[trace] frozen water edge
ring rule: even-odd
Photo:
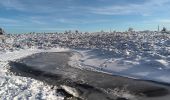
[[[42,49],[22,49],[18,51],[9,52],[3,53],[0,54],[0,61],[11,61],[25,57],[36,53],[45,52],[60,52],[67,51],[70,49],[62,48],[53,48],[51,49],[46,50]]]
[[[109,52],[104,52],[100,50],[84,50],[80,49],[82,50],[73,50],[75,54],[71,58],[70,62],[69,63],[70,65],[81,69],[84,69],[96,71],[110,74],[114,75],[118,75],[131,78],[138,79],[149,80],[154,81],[161,82],[165,83],[170,84],[170,78],[169,80],[170,74],[170,62],[164,59],[155,59],[153,58],[150,60],[143,58],[139,58],[135,60],[133,59],[126,59],[122,57],[122,58],[117,57],[117,58],[112,56]]]
[[[8,72],[8,67],[9,69],[8,62],[9,61],[14,61],[14,60],[22,58],[28,56],[32,54],[43,52],[57,52],[66,51],[69,49],[57,48],[52,48],[54,49],[46,50],[30,49],[17,51],[5,53],[2,53],[0,56],[0,99],[3,100],[16,100],[20,99],[25,100],[37,100],[41,99],[54,100],[63,100],[64,98],[64,97],[58,94],[57,94],[55,89],[51,89],[51,86],[47,85],[40,81],[36,80],[32,78],[26,77],[16,76]]]

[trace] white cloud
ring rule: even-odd
[[[26,10],[25,7],[20,1],[16,0],[0,0],[0,4],[1,6],[6,8],[7,9],[11,9],[20,10],[24,11],[22,10]]]
[[[129,3],[125,5],[115,5],[111,6],[99,7],[98,8],[94,7],[89,7],[85,9],[89,10],[92,13],[98,14],[109,15],[117,15],[132,14],[140,14],[145,16],[150,14],[157,10],[158,9],[160,9],[160,7],[166,7],[170,5],[166,4],[170,2],[169,0],[149,0],[140,4],[135,4]]]
[[[76,30],[73,28],[59,28],[55,27],[57,28],[53,28],[49,27],[51,28],[45,27],[47,28],[39,28],[39,30],[44,31],[59,31],[72,30]]]
[[[18,23],[19,21],[18,20],[6,18],[0,17],[0,24],[7,23]]]
[[[160,19],[155,21],[163,24],[170,24],[170,19]]]
[[[0,6],[1,6],[9,10],[14,10],[26,12],[37,13],[50,13],[58,11],[59,10],[55,8],[56,6],[48,4],[44,3],[41,3],[41,1],[37,2],[36,2],[32,0],[29,1],[29,0],[28,1],[24,0],[0,0]],[[61,10],[65,10],[63,9],[58,9]],[[52,4],[52,2],[50,3]]]
[[[73,9],[69,9],[71,5],[70,6],[66,6],[66,8],[57,8],[57,5],[53,4],[53,1],[47,2],[48,1],[38,4],[38,3],[31,0],[30,2],[25,2],[25,0],[0,0],[0,6],[2,6],[6,8],[7,9],[14,9],[20,11],[32,12],[39,13],[56,13],[62,11],[67,11],[69,12],[70,10],[73,12],[81,11],[79,12],[82,13],[91,13],[95,14],[112,15],[118,15],[131,14],[135,14],[148,15],[153,13],[151,12],[153,12],[161,7],[169,6],[168,4],[170,1],[170,0],[148,0],[142,3],[132,3],[127,1],[126,0],[127,4],[119,5],[114,5],[107,3],[111,6],[94,7],[90,6],[91,7],[83,6],[73,6],[74,9]],[[65,0],[65,2],[70,2],[73,0]],[[100,0],[98,1],[102,1],[104,0]],[[106,0],[105,2],[107,2]]]

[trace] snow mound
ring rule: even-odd
[[[51,100],[62,100],[65,98],[57,94],[55,90],[51,89],[51,86],[49,86],[40,81],[31,78],[25,77],[16,76],[14,75],[9,73],[8,71],[8,67],[9,67],[7,63],[3,64],[1,62],[0,77],[0,96],[1,94],[0,99],[3,100],[17,100],[19,99],[26,100],[30,99],[28,100],[46,99]],[[4,65],[6,66],[1,66]]]
[[[143,57],[139,55],[138,55],[135,57],[128,57],[130,56],[124,57],[120,57],[114,56],[118,54],[116,54],[111,51],[95,50],[97,49],[89,50],[77,50],[79,49],[75,50],[74,49],[75,53],[71,58],[69,64],[74,67],[78,67],[77,68],[90,70],[116,75],[138,79],[151,80],[155,81],[164,82],[170,83],[170,79],[167,77],[170,77],[170,63],[168,59],[168,57],[160,56],[160,58],[157,57],[155,53],[153,57],[150,53],[150,55],[147,55]],[[125,52],[128,54],[130,53]]]

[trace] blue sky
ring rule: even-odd
[[[4,28],[7,32],[11,33],[34,32],[54,32],[56,31],[61,32],[67,30],[79,30],[84,32],[86,31],[90,32],[104,30],[109,32],[110,29],[120,31],[124,31],[128,29],[128,27],[132,27],[137,30],[156,30],[158,25],[166,27],[170,29],[170,0],[0,0],[0,27]]]

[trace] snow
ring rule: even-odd
[[[61,88],[65,90],[67,92],[75,97],[80,97],[80,95],[79,91],[74,88],[64,85],[61,85]]]
[[[0,99],[5,99],[9,100],[14,99],[54,99],[61,100],[65,98],[56,93],[54,89],[40,81],[30,78],[26,77],[16,76],[8,72],[8,61],[14,61],[33,54],[43,52],[63,52],[73,50],[74,54],[70,59],[69,64],[73,67],[83,69],[96,71],[100,72],[114,75],[118,75],[131,78],[149,80],[170,83],[170,38],[170,34],[166,34],[151,32],[146,33],[140,32],[129,33],[123,32],[113,33],[105,33],[83,34],[36,34],[7,35],[6,43],[0,43]],[[76,96],[78,95],[74,90],[69,87],[63,86],[66,91]],[[69,47],[71,49],[65,49]]]
[[[169,71],[170,66],[170,62],[169,62],[164,58],[165,59],[160,59],[152,58],[152,60],[144,59],[140,57],[139,56],[137,60],[132,59],[116,58],[108,53],[101,50],[73,50],[75,51],[75,55],[71,57],[71,59],[69,63],[71,66],[76,67],[82,69],[84,69],[96,71],[110,74],[114,75],[118,75],[133,78],[138,79],[151,80],[155,81],[164,82],[170,83],[170,78],[169,80],[170,74],[170,69]],[[105,54],[103,55],[102,56],[102,51]]]
[[[8,67],[9,69],[8,62],[8,61],[12,61],[28,56],[32,54],[43,52],[61,52],[69,50],[70,49],[58,48],[53,48],[49,50],[33,49],[22,50],[11,52],[6,52],[1,54],[0,57],[0,99],[3,100],[16,100],[20,99],[25,100],[35,100],[40,99],[53,100],[63,100],[64,98],[64,97],[58,94],[57,94],[55,89],[51,89],[51,86],[49,86],[42,82],[31,78],[26,77],[16,76],[8,72]]]
[[[0,57],[0,61],[9,61],[22,58],[36,53],[45,52],[60,52],[67,51],[70,49],[62,48],[52,48],[47,50],[41,49],[22,49],[17,51],[9,52],[10,51],[1,54]]]
[[[46,85],[42,82],[31,78],[25,77],[16,76],[8,73],[7,70],[7,66],[2,66],[2,62],[1,64],[0,77],[0,99],[3,100],[16,100],[20,99],[25,100],[31,99],[30,100],[43,99],[54,100],[52,99],[61,100],[65,99],[61,96],[56,96],[58,95],[55,90],[53,90],[48,86]]]

